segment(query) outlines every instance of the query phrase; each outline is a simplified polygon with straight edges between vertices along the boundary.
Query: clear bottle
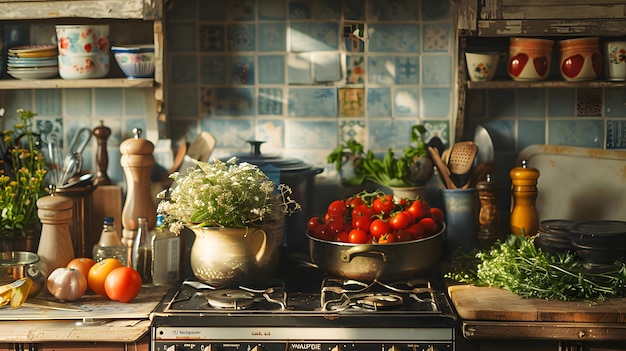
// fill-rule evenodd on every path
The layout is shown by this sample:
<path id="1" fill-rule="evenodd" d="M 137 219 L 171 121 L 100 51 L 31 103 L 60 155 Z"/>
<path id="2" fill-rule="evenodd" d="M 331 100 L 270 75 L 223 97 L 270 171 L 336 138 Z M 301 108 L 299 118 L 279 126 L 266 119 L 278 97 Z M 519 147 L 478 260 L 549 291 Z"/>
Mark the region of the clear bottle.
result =
<path id="1" fill-rule="evenodd" d="M 139 272 L 142 280 L 142 285 L 152 285 L 153 281 L 152 276 L 152 254 L 151 243 L 152 241 L 151 234 L 148 228 L 147 218 L 143 217 L 138 217 L 138 229 L 133 243 L 132 258 L 132 267 Z"/>
<path id="2" fill-rule="evenodd" d="M 157 215 L 156 224 L 156 229 L 152 239 L 153 264 L 152 268 L 153 282 L 154 285 L 166 285 L 175 283 L 179 279 L 180 273 L 180 238 L 172 233 L 163 223 L 163 215 Z"/>
<path id="3" fill-rule="evenodd" d="M 114 217 L 105 217 L 103 221 L 103 227 L 100 238 L 98 243 L 94 245 L 92 252 L 93 259 L 98 262 L 106 258 L 117 258 L 123 265 L 127 266 L 127 248 L 121 241 L 115 226 Z"/>

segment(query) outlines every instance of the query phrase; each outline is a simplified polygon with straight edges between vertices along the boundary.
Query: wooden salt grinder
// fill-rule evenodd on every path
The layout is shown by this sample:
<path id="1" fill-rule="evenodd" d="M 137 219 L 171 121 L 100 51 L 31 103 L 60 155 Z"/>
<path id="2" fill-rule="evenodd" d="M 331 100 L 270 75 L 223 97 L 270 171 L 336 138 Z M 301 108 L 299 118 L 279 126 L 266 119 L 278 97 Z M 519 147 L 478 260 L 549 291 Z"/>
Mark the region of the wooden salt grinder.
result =
<path id="1" fill-rule="evenodd" d="M 120 162 L 124 170 L 127 186 L 126 197 L 122 212 L 122 223 L 123 227 L 122 236 L 122 242 L 126 244 L 130 253 L 132 250 L 132 245 L 138 229 L 138 217 L 146 217 L 149 231 L 156 227 L 156 208 L 151 195 L 151 190 L 150 186 L 151 182 L 150 175 L 155 162 L 153 154 L 154 148 L 154 144 L 146 139 L 140 138 L 142 130 L 138 128 L 133 128 L 134 137 L 123 141 L 120 145 L 121 158 Z M 127 263 L 131 265 L 132 261 Z"/>
<path id="2" fill-rule="evenodd" d="M 72 213 L 73 201 L 66 197 L 60 196 L 56 196 L 52 193 L 37 200 L 38 212 L 38 216 L 42 225 L 40 241 L 37 253 L 40 258 L 42 274 L 46 277 L 57 268 L 66 266 L 75 256 L 70 232 L 70 224 L 72 217 Z"/>
<path id="3" fill-rule="evenodd" d="M 102 185 L 111 185 L 112 183 L 106 172 L 107 172 L 108 164 L 107 140 L 111 133 L 111 129 L 104 126 L 104 123 L 101 119 L 100 124 L 101 125 L 93 129 L 92 133 L 97 140 L 96 165 L 97 170 L 94 178 L 93 182 L 95 186 Z"/>
<path id="4" fill-rule="evenodd" d="M 510 219 L 511 231 L 516 235 L 524 235 L 528 237 L 536 235 L 539 227 L 539 217 L 536 205 L 536 201 L 538 194 L 537 183 L 540 173 L 537 169 L 528 167 L 526 160 L 521 160 L 521 167 L 515 167 L 510 172 L 510 176 L 512 183 L 512 193 L 513 199 Z"/>
<path id="5" fill-rule="evenodd" d="M 501 185 L 492 181 L 491 176 L 488 174 L 485 181 L 480 182 L 476 185 L 481 205 L 479 215 L 479 222 L 480 226 L 478 234 L 478 241 L 486 247 L 490 247 L 497 239 L 501 239 L 500 226 L 500 216 L 498 208 L 498 201 L 501 190 Z"/>

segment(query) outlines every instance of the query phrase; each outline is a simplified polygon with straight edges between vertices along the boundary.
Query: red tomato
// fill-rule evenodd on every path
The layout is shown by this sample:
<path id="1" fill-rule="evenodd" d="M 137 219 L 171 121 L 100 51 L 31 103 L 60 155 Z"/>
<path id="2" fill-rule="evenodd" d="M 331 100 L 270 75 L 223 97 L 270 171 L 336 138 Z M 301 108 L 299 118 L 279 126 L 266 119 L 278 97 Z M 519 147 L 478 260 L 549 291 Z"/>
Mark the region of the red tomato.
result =
<path id="1" fill-rule="evenodd" d="M 363 200 L 359 197 L 354 197 L 346 200 L 346 206 L 353 208 L 354 208 L 360 205 L 365 204 Z"/>
<path id="2" fill-rule="evenodd" d="M 323 224 L 319 226 L 318 226 L 314 232 L 313 236 L 316 238 L 329 241 L 333 239 L 334 233 L 329 229 L 327 224 Z"/>
<path id="3" fill-rule="evenodd" d="M 335 200 L 328 205 L 327 213 L 330 215 L 339 215 L 344 216 L 346 212 L 346 207 L 343 201 L 339 200 Z"/>
<path id="4" fill-rule="evenodd" d="M 361 204 L 353 209 L 351 213 L 352 217 L 357 217 L 361 216 L 368 217 L 374 216 L 375 212 L 373 208 L 368 206 L 365 204 Z"/>
<path id="5" fill-rule="evenodd" d="M 418 222 L 411 225 L 407 228 L 407 230 L 411 236 L 412 239 L 419 239 L 424 237 L 424 229 L 423 225 Z"/>
<path id="6" fill-rule="evenodd" d="M 334 233 L 337 233 L 344 229 L 344 217 L 339 215 L 331 215 L 327 223 L 328 228 Z"/>
<path id="7" fill-rule="evenodd" d="M 424 229 L 424 234 L 427 236 L 433 235 L 437 233 L 438 227 L 438 226 L 434 219 L 429 217 L 426 217 L 421 219 L 418 223 L 422 225 Z"/>
<path id="8" fill-rule="evenodd" d="M 438 208 L 435 207 L 431 207 L 433 208 L 430 208 L 430 212 L 437 223 L 441 223 L 443 221 L 444 215 L 442 210 Z"/>
<path id="9" fill-rule="evenodd" d="M 398 242 L 407 241 L 412 240 L 411 236 L 408 230 L 404 229 L 403 229 L 395 232 L 395 240 Z"/>
<path id="10" fill-rule="evenodd" d="M 335 235 L 333 239 L 333 241 L 338 242 L 342 242 L 347 243 L 348 241 L 348 232 L 344 231 L 341 231 Z"/>
<path id="11" fill-rule="evenodd" d="M 104 283 L 104 288 L 107 296 L 112 300 L 126 303 L 132 301 L 139 293 L 141 289 L 142 281 L 138 272 L 134 269 L 130 267 L 120 267 L 111 271 L 107 276 Z"/>
<path id="12" fill-rule="evenodd" d="M 362 230 L 367 233 L 369 233 L 370 229 L 371 221 L 370 217 L 362 216 L 358 217 L 354 217 L 351 224 L 353 229 L 358 229 Z"/>
<path id="13" fill-rule="evenodd" d="M 386 244 L 395 242 L 395 235 L 392 233 L 387 233 L 378 238 L 378 244 Z"/>
<path id="14" fill-rule="evenodd" d="M 388 214 L 392 212 L 395 206 L 392 195 L 387 194 L 377 198 L 373 201 L 372 206 L 375 212 L 375 213 L 382 214 Z"/>
<path id="15" fill-rule="evenodd" d="M 358 229 L 353 229 L 349 232 L 348 237 L 348 242 L 350 243 L 359 244 L 363 244 L 367 243 L 368 239 L 368 235 L 365 231 Z"/>
<path id="16" fill-rule="evenodd" d="M 392 216 L 389 221 L 389 225 L 390 225 L 392 229 L 397 230 L 404 229 L 408 227 L 411 221 L 411 219 L 409 215 L 408 215 L 404 212 L 398 212 Z"/>
<path id="17" fill-rule="evenodd" d="M 427 204 L 425 201 L 421 200 L 415 200 L 407 209 L 407 211 L 411 213 L 415 220 L 418 220 L 426 216 L 430 213 L 427 209 Z"/>
<path id="18" fill-rule="evenodd" d="M 307 229 L 309 232 L 310 233 L 314 233 L 315 229 L 320 225 L 324 223 L 322 219 L 320 217 L 316 216 L 310 218 L 307 224 Z"/>
<path id="19" fill-rule="evenodd" d="M 391 226 L 385 221 L 379 218 L 378 218 L 373 221 L 372 222 L 370 226 L 370 232 L 372 235 L 376 237 L 380 237 L 390 232 L 391 230 Z"/>

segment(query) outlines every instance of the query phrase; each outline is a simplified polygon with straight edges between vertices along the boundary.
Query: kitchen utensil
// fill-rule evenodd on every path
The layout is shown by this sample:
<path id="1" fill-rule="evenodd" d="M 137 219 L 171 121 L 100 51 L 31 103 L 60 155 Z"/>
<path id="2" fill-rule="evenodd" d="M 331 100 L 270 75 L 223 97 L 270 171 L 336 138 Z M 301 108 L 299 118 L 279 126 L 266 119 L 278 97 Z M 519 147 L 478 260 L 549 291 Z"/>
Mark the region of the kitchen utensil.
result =
<path id="1" fill-rule="evenodd" d="M 440 157 L 436 149 L 432 147 L 428 147 L 428 150 L 440 174 L 443 179 L 445 184 L 448 189 L 455 189 L 456 187 L 450 176 L 450 172 L 447 166 L 443 162 Z"/>
<path id="2" fill-rule="evenodd" d="M 79 173 L 82 168 L 82 155 L 76 152 L 65 158 L 61 175 L 61 177 L 57 185 L 61 185 L 65 184 L 74 176 Z"/>
<path id="3" fill-rule="evenodd" d="M 433 147 L 437 149 L 439 155 L 441 155 L 445 149 L 445 146 L 442 140 L 437 136 L 433 136 L 429 141 L 427 144 L 427 147 Z"/>
<path id="4" fill-rule="evenodd" d="M 61 148 L 56 134 L 51 134 L 48 139 L 47 146 L 47 159 L 48 167 L 50 171 L 50 183 L 52 184 L 59 185 L 63 184 L 62 179 L 63 167 L 61 155 Z"/>
<path id="5" fill-rule="evenodd" d="M 479 124 L 475 129 L 473 141 L 478 148 L 476 156 L 476 162 L 478 163 L 486 161 L 493 161 L 494 155 L 494 151 L 493 140 L 490 133 L 487 128 Z"/>
<path id="6" fill-rule="evenodd" d="M 474 188 L 480 181 L 484 180 L 487 175 L 493 173 L 496 169 L 496 162 L 492 161 L 488 161 L 484 162 L 479 162 L 472 170 L 468 180 L 461 188 L 464 189 L 470 188 Z"/>
<path id="7" fill-rule="evenodd" d="M 29 297 L 34 297 L 42 291 L 45 283 L 45 279 L 40 269 L 40 258 L 36 253 L 23 251 L 0 252 L 0 285 L 8 284 L 22 278 L 28 277 L 34 282 L 29 293 Z"/>
<path id="8" fill-rule="evenodd" d="M 442 256 L 446 230 L 445 225 L 438 233 L 432 236 L 412 241 L 391 243 L 382 245 L 376 244 L 355 244 L 326 241 L 309 236 L 309 249 L 311 260 L 323 270 L 334 275 L 361 281 L 391 281 L 411 277 L 430 268 L 440 260 Z"/>
<path id="9" fill-rule="evenodd" d="M 450 171 L 451 177 L 457 188 L 462 186 L 466 182 L 474 163 L 478 148 L 472 141 L 466 141 L 455 143 L 450 152 L 450 158 L 448 162 L 448 167 Z"/>
<path id="10" fill-rule="evenodd" d="M 70 155 L 76 152 L 82 154 L 85 148 L 91 139 L 92 133 L 91 129 L 87 128 L 80 128 L 74 136 L 67 149 L 66 156 Z"/>

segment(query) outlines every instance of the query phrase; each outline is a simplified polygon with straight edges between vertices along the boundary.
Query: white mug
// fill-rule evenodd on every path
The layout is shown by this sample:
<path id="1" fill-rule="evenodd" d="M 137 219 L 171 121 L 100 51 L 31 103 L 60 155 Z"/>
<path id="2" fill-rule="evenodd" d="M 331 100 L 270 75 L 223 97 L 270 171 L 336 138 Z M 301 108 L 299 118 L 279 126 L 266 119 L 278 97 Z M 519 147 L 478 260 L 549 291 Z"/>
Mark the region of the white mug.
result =
<path id="1" fill-rule="evenodd" d="M 488 81 L 492 79 L 496 71 L 497 67 L 499 61 L 504 59 L 504 53 L 479 53 L 465 52 L 468 74 L 471 81 Z"/>
<path id="2" fill-rule="evenodd" d="M 626 80 L 626 41 L 610 41 L 605 44 L 605 56 L 606 60 L 605 69 L 606 79 L 613 81 L 622 81 Z"/>

